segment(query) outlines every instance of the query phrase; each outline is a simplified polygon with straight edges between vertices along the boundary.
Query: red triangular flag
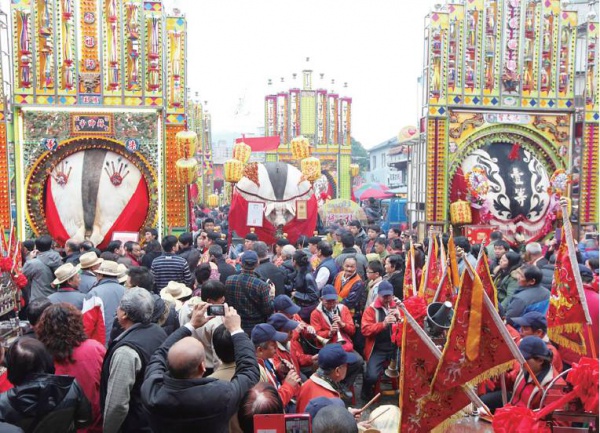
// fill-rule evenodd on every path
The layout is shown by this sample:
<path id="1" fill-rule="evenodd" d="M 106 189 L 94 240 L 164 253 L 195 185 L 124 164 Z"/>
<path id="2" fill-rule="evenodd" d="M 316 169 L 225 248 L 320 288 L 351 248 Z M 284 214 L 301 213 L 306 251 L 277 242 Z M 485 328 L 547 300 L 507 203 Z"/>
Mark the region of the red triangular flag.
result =
<path id="1" fill-rule="evenodd" d="M 430 249 L 425 267 L 425 271 L 422 276 L 422 280 L 420 286 L 419 295 L 425 298 L 426 303 L 429 304 L 433 301 L 442 276 L 442 270 L 438 255 L 438 245 L 436 237 L 434 235 L 432 241 L 430 237 Z"/>
<path id="2" fill-rule="evenodd" d="M 496 309 L 498 305 L 497 296 L 497 291 L 490 273 L 487 255 L 486 256 L 485 249 L 486 248 L 482 248 L 482 252 L 479 256 L 478 261 L 476 267 L 476 273 L 480 278 L 485 292 L 488 296 Z"/>
<path id="3" fill-rule="evenodd" d="M 450 275 L 453 286 L 457 289 L 461 286 L 460 279 L 460 275 L 458 269 L 458 263 L 456 253 L 456 248 L 453 237 L 452 230 L 450 230 L 450 236 L 448 242 L 448 255 L 449 261 Z"/>
<path id="4" fill-rule="evenodd" d="M 468 270 L 463 274 L 462 284 L 455 307 L 452 323 L 447 335 L 447 339 L 441 359 L 432 386 L 433 390 L 438 391 L 463 385 L 473 386 L 486 379 L 508 370 L 512 367 L 514 357 L 499 326 L 504 326 L 496 312 L 494 317 L 485 305 L 484 299 L 485 295 L 480 278 L 467 263 Z"/>

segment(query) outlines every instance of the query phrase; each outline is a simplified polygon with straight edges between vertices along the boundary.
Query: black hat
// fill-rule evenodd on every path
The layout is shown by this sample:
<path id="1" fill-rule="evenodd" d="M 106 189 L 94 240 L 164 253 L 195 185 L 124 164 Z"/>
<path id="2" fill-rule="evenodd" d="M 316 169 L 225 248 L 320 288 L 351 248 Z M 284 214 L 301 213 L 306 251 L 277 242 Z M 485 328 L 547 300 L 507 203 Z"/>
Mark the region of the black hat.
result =
<path id="1" fill-rule="evenodd" d="M 254 241 L 258 241 L 259 240 L 258 236 L 254 233 L 250 232 L 252 233 L 248 233 L 245 237 L 246 240 Z"/>

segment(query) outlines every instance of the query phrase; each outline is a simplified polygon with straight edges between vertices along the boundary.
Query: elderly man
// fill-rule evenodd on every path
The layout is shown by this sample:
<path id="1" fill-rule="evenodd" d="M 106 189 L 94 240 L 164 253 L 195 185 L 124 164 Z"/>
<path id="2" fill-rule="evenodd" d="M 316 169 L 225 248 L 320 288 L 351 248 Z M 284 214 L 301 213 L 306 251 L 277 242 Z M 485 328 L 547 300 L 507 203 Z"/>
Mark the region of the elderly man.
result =
<path id="1" fill-rule="evenodd" d="M 362 333 L 366 340 L 364 353 L 367 361 L 367 365 L 362 388 L 362 400 L 369 401 L 372 396 L 373 388 L 383 370 L 384 363 L 388 360 L 396 358 L 398 348 L 391 340 L 391 325 L 397 322 L 399 317 L 395 302 L 393 296 L 393 286 L 387 281 L 382 281 L 378 287 L 377 297 L 365 310 L 362 318 L 361 329 Z"/>
<path id="2" fill-rule="evenodd" d="M 80 278 L 79 291 L 83 293 L 87 293 L 97 284 L 98 280 L 94 271 L 98 269 L 104 260 L 98 257 L 94 251 L 90 251 L 81 255 L 79 260 L 80 264 L 81 271 Z"/>
<path id="3" fill-rule="evenodd" d="M 275 291 L 274 286 L 270 287 L 267 283 L 258 278 L 254 272 L 258 264 L 258 256 L 255 251 L 250 250 L 245 252 L 242 258 L 242 269 L 240 274 L 231 276 L 226 280 L 226 299 L 229 305 L 233 306 L 239 313 L 242 319 L 242 327 L 249 336 L 255 325 L 266 322 L 268 317 L 273 313 L 273 300 Z"/>
<path id="4" fill-rule="evenodd" d="M 225 304 L 224 324 L 231 335 L 233 341 L 235 362 L 235 373 L 230 382 L 204 376 L 205 371 L 204 360 L 205 356 L 203 344 L 191 337 L 192 331 L 205 325 L 209 319 L 205 314 L 209 304 L 201 303 L 195 307 L 189 322 L 171 335 L 155 353 L 147 369 L 141 395 L 150 412 L 153 433 L 197 431 L 201 430 L 214 433 L 224 433 L 228 431 L 229 420 L 237 411 L 243 395 L 259 381 L 259 370 L 253 345 L 241 327 L 241 319 L 234 309 Z"/>
<path id="5" fill-rule="evenodd" d="M 88 294 L 86 299 L 91 299 L 96 296 L 102 300 L 103 305 L 105 328 L 105 341 L 108 342 L 110 338 L 110 332 L 114 318 L 116 314 L 119 303 L 125 291 L 124 287 L 118 282 L 117 278 L 120 274 L 117 263 L 112 261 L 106 260 L 95 270 L 98 280 L 97 284 Z"/>
<path id="6" fill-rule="evenodd" d="M 47 235 L 43 235 L 35 240 L 35 249 L 30 252 L 24 265 L 22 271 L 30 283 L 30 302 L 40 297 L 46 297 L 54 292 L 51 284 L 55 277 L 54 272 L 62 263 L 62 259 L 58 253 L 52 249 L 53 239 Z"/>
<path id="7" fill-rule="evenodd" d="M 100 389 L 104 423 L 103 428 L 103 433 L 130 432 L 151 432 L 148 412 L 142 403 L 140 391 L 146 368 L 152 355 L 165 339 L 167 334 L 157 325 L 151 322 L 154 305 L 154 299 L 148 291 L 142 288 L 135 287 L 130 289 L 123 295 L 117 310 L 117 317 L 120 325 L 125 331 L 114 340 L 109 347 L 105 357 L 102 369 Z"/>
<path id="8" fill-rule="evenodd" d="M 48 297 L 53 304 L 64 302 L 74 305 L 78 310 L 82 310 L 84 300 L 86 296 L 78 290 L 79 282 L 80 284 L 79 266 L 74 266 L 73 263 L 65 263 L 58 268 L 54 273 L 56 277 L 52 284 L 57 287 L 57 291 Z"/>

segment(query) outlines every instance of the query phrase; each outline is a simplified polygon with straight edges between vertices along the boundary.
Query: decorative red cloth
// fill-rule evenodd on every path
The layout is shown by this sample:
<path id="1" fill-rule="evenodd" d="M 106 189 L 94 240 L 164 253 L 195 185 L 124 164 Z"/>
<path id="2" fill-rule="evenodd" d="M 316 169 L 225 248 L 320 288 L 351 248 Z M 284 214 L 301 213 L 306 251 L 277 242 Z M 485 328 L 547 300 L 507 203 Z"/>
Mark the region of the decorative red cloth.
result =
<path id="1" fill-rule="evenodd" d="M 280 144 L 280 136 L 268 136 L 266 137 L 244 137 L 236 139 L 236 143 L 243 142 L 251 147 L 253 152 L 263 152 L 272 150 L 276 150 Z"/>
<path id="2" fill-rule="evenodd" d="M 484 248 L 476 266 L 476 273 L 480 278 L 485 292 L 488 296 L 496 309 L 498 304 L 497 299 L 497 291 L 492 279 L 489 267 L 488 260 L 486 253 Z"/>
<path id="3" fill-rule="evenodd" d="M 423 323 L 423 319 L 427 316 L 427 305 L 424 298 L 417 296 L 412 296 L 403 300 L 403 305 L 417 323 Z M 392 324 L 392 340 L 398 347 L 402 347 L 403 341 L 403 333 L 404 327 L 403 323 Z M 403 314 L 401 309 L 399 313 Z"/>
<path id="4" fill-rule="evenodd" d="M 573 385 L 574 389 L 584 405 L 584 409 L 589 412 L 598 413 L 599 403 L 599 365 L 598 360 L 585 357 L 572 366 L 572 370 L 567 374 L 567 381 Z"/>
<path id="5" fill-rule="evenodd" d="M 312 236 L 317 224 L 317 202 L 316 198 L 313 194 L 307 203 L 307 220 L 299 220 L 295 217 L 283 227 L 283 232 L 287 234 L 287 238 L 294 245 L 301 234 Z M 232 198 L 229 216 L 229 223 L 230 231 L 235 231 L 239 237 L 244 237 L 251 231 L 247 225 L 248 201 L 241 196 L 237 191 L 234 191 Z M 263 226 L 254 228 L 256 234 L 260 240 L 268 244 L 274 244 L 276 241 L 276 229 L 263 215 Z"/>
<path id="6" fill-rule="evenodd" d="M 452 324 L 447 335 L 447 339 L 443 354 L 436 372 L 436 376 L 431 387 L 437 391 L 468 384 L 473 386 L 486 379 L 508 370 L 512 367 L 513 356 L 496 323 L 502 323 L 498 315 L 494 312 L 497 322 L 483 302 L 477 309 L 477 304 L 472 302 L 474 288 L 481 283 L 477 274 L 471 275 L 470 271 L 466 271 L 463 276 L 461 289 L 456 304 Z M 472 346 L 476 338 L 466 337 L 475 314 L 479 315 L 480 327 L 479 344 Z M 468 356 L 468 351 L 475 351 L 476 356 L 472 357 Z"/>
<path id="7" fill-rule="evenodd" d="M 403 341 L 401 353 L 402 357 L 400 379 L 400 431 L 411 433 L 429 432 L 442 423 L 449 421 L 451 417 L 471 402 L 461 388 L 449 388 L 438 394 L 432 399 L 425 398 L 430 394 L 430 387 L 438 362 L 438 358 L 431 349 L 416 331 L 407 319 L 403 323 Z"/>
<path id="8" fill-rule="evenodd" d="M 530 409 L 523 407 L 512 406 L 510 404 L 496 410 L 492 423 L 493 429 L 495 433 L 551 433 L 551 429 L 544 421 L 540 421 L 536 419 L 534 412 Z"/>
<path id="9" fill-rule="evenodd" d="M 433 235 L 432 250 L 428 255 L 427 262 L 424 267 L 423 278 L 420 285 L 419 295 L 423 297 L 428 305 L 432 302 L 442 277 L 442 266 L 438 254 L 438 246 L 437 237 Z"/>
<path id="10" fill-rule="evenodd" d="M 404 277 L 403 288 L 403 298 L 405 299 L 410 297 L 417 293 L 417 289 L 415 286 L 413 289 L 413 272 L 414 252 L 414 248 L 412 242 L 411 242 L 409 250 L 406 255 L 406 261 Z M 416 275 L 415 280 L 416 282 Z"/>
<path id="11" fill-rule="evenodd" d="M 583 335 L 583 330 L 586 325 L 585 315 L 577 285 L 570 255 L 575 256 L 574 246 L 565 238 L 565 228 L 563 227 L 561 237 L 562 241 L 556 254 L 556 261 L 551 293 L 549 308 L 547 315 L 548 329 L 547 333 L 550 339 L 560 345 L 581 355 L 591 356 Z"/>

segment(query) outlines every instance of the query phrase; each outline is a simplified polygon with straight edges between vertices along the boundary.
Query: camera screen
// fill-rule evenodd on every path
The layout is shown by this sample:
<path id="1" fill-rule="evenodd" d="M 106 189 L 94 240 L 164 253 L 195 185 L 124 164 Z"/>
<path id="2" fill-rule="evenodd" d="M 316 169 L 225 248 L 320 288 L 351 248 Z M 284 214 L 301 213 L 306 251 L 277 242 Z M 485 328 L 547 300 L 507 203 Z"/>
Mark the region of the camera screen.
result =
<path id="1" fill-rule="evenodd" d="M 207 314 L 211 316 L 224 316 L 225 312 L 224 307 L 224 305 L 210 305 L 208 308 Z"/>
<path id="2" fill-rule="evenodd" d="M 310 433 L 310 418 L 289 418 L 285 420 L 285 433 Z"/>

